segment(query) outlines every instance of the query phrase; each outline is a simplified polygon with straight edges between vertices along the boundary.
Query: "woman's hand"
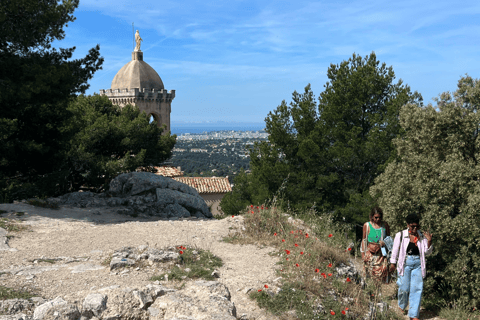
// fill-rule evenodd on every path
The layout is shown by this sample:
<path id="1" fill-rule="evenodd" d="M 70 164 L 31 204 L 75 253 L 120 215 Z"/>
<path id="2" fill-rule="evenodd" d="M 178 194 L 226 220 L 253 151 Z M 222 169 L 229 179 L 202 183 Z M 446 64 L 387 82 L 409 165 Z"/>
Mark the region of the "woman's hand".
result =
<path id="1" fill-rule="evenodd" d="M 395 264 L 391 264 L 389 269 L 389 273 L 393 273 L 394 272 L 396 268 Z"/>
<path id="2" fill-rule="evenodd" d="M 377 243 L 382 247 L 386 246 L 385 245 L 384 241 L 381 240 Z"/>
<path id="3" fill-rule="evenodd" d="M 423 233 L 426 239 L 430 242 L 431 242 L 432 238 L 432 234 L 427 231 L 426 231 Z"/>

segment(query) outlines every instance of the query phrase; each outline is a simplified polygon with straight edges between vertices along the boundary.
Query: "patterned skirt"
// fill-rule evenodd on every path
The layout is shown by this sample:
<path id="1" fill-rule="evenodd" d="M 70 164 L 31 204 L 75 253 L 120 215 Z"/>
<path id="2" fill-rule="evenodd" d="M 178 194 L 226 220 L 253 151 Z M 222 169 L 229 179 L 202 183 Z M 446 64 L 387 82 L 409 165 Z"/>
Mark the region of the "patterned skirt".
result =
<path id="1" fill-rule="evenodd" d="M 389 283 L 390 279 L 388 269 L 388 261 L 387 257 L 383 256 L 380 249 L 377 252 L 375 244 L 369 243 L 366 251 L 364 255 L 364 270 L 366 278 L 372 278 L 383 283 Z M 376 253 L 372 253 L 376 251 Z"/>

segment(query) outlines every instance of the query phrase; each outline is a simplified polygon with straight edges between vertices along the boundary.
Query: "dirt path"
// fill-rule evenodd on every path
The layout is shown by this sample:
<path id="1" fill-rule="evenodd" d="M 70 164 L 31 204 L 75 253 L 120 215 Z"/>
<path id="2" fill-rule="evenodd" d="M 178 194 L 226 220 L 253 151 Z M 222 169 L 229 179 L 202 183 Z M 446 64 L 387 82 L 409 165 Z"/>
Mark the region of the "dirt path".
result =
<path id="1" fill-rule="evenodd" d="M 16 276 L 9 273 L 0 276 L 0 284 L 12 288 L 25 288 L 36 289 L 43 298 L 52 299 L 59 296 L 70 302 L 81 301 L 92 290 L 113 285 L 119 285 L 123 287 L 142 288 L 151 283 L 148 279 L 159 272 L 153 267 L 121 273 L 111 273 L 108 268 L 98 269 L 101 263 L 115 250 L 125 246 L 137 247 L 141 245 L 147 245 L 159 248 L 182 245 L 208 250 L 223 260 L 219 281 L 229 288 L 239 316 L 245 314 L 256 319 L 276 319 L 257 307 L 255 303 L 248 298 L 246 292 L 249 288 L 258 289 L 265 284 L 273 285 L 276 278 L 275 271 L 277 259 L 268 254 L 274 248 L 262 248 L 252 245 L 234 245 L 221 241 L 233 228 L 241 228 L 243 224 L 243 217 L 228 218 L 221 220 L 192 220 L 178 221 L 138 219 L 142 221 L 127 221 L 127 217 L 100 211 L 100 214 L 92 214 L 91 210 L 75 208 L 64 208 L 57 210 L 39 208 L 24 204 L 1 204 L 0 209 L 12 212 L 25 212 L 23 216 L 5 213 L 1 216 L 24 221 L 22 225 L 28 225 L 30 230 L 26 231 L 8 233 L 13 236 L 7 244 L 19 251 L 0 251 L 0 270 L 17 269 Z M 81 258 L 82 261 L 71 262 L 59 261 L 53 265 L 47 262 L 32 264 L 33 259 L 59 257 Z M 85 270 L 90 266 L 92 270 L 75 273 L 76 267 L 80 266 Z M 42 272 L 35 273 L 40 267 L 44 267 Z"/>

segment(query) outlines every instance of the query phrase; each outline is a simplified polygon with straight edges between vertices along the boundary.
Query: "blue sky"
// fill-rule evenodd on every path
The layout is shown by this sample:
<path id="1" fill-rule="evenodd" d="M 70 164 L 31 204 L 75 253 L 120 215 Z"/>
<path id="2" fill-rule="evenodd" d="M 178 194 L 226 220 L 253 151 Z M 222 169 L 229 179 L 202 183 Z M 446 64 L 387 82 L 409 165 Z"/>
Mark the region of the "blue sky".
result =
<path id="1" fill-rule="evenodd" d="M 53 43 L 55 47 L 77 47 L 73 58 L 80 58 L 86 55 L 89 49 L 99 43 L 104 61 L 103 70 L 96 71 L 87 94 L 110 88 L 111 82 L 119 69 L 131 60 L 132 44 L 132 21 L 143 39 L 141 49 L 144 53 L 144 60 L 158 72 L 167 90 L 176 89 L 176 96 L 172 104 L 171 122 L 201 122 L 217 121 L 238 122 L 260 122 L 284 100 L 290 102 L 293 91 L 301 92 L 309 82 L 316 97 L 323 91 L 328 67 L 349 59 L 354 52 L 364 57 L 374 51 L 378 60 L 392 66 L 397 78 L 422 94 L 426 105 L 443 91 L 454 91 L 461 76 L 467 73 L 474 78 L 480 78 L 480 1 L 364 1 L 230 1 L 192 0 L 183 1 L 131 0 L 80 0 L 80 4 L 74 14 L 77 20 L 67 26 L 65 39 Z"/>

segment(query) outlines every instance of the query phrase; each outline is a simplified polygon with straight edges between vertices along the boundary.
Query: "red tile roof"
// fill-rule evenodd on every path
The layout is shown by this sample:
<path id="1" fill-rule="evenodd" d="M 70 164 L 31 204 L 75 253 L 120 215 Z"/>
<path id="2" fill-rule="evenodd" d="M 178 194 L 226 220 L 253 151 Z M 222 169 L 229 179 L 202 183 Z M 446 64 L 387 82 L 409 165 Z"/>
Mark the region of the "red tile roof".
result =
<path id="1" fill-rule="evenodd" d="M 157 166 L 154 168 L 158 170 L 157 171 L 155 174 L 160 175 L 167 177 L 179 177 L 183 176 L 183 172 L 178 168 L 170 166 Z"/>
<path id="2" fill-rule="evenodd" d="M 173 179 L 180 182 L 184 183 L 196 189 L 200 194 L 217 193 L 225 193 L 233 191 L 227 177 L 174 177 Z"/>

